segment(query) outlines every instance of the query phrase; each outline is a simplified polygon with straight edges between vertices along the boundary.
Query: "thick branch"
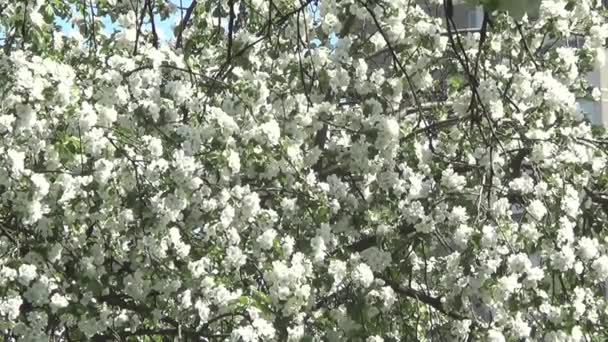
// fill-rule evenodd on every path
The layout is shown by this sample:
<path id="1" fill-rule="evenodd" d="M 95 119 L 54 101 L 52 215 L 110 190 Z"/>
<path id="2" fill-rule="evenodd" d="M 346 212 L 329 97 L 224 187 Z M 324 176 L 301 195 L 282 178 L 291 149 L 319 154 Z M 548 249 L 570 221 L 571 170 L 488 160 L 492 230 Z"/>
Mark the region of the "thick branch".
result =
<path id="1" fill-rule="evenodd" d="M 154 48 L 158 49 L 159 45 L 159 39 L 156 28 L 154 16 L 153 7 L 154 1 L 151 1 L 148 5 L 148 9 L 151 25 L 152 32 L 153 36 L 153 44 Z"/>
<path id="2" fill-rule="evenodd" d="M 233 42 L 234 26 L 235 15 L 234 8 L 234 0 L 228 0 L 229 12 L 228 33 L 227 57 L 227 60 L 230 60 L 231 58 Z"/>
<path id="3" fill-rule="evenodd" d="M 432 307 L 438 311 L 452 318 L 460 320 L 465 319 L 465 317 L 445 309 L 442 302 L 440 298 L 431 296 L 426 294 L 421 291 L 417 290 L 407 287 L 401 285 L 396 282 L 389 279 L 383 278 L 379 275 L 375 275 L 379 278 L 385 281 L 385 283 L 391 287 L 396 293 L 403 295 L 407 297 L 413 298 Z"/>
<path id="4" fill-rule="evenodd" d="M 183 32 L 185 28 L 189 21 L 194 9 L 197 4 L 197 0 L 193 0 L 186 12 L 184 17 L 179 26 L 179 32 L 177 36 L 176 44 L 176 48 L 181 48 L 182 46 L 183 36 Z"/>

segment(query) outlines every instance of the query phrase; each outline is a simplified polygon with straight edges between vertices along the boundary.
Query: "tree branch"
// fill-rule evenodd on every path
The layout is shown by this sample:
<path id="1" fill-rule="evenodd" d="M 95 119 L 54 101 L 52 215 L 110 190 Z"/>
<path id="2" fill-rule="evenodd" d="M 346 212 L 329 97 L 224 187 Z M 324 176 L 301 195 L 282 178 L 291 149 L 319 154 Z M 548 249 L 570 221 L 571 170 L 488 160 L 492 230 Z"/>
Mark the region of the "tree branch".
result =
<path id="1" fill-rule="evenodd" d="M 180 48 L 182 47 L 183 37 L 183 32 L 185 28 L 189 21 L 194 9 L 197 4 L 197 0 L 193 0 L 186 12 L 184 17 L 179 26 L 179 31 L 177 37 L 176 44 L 176 48 Z"/>
<path id="2" fill-rule="evenodd" d="M 456 313 L 448 311 L 444 307 L 442 302 L 440 298 L 431 296 L 426 294 L 421 291 L 400 285 L 396 282 L 386 278 L 381 277 L 380 275 L 376 274 L 377 278 L 381 279 L 397 293 L 403 295 L 407 297 L 413 298 L 432 307 L 438 311 L 452 318 L 460 320 L 467 318 Z"/>

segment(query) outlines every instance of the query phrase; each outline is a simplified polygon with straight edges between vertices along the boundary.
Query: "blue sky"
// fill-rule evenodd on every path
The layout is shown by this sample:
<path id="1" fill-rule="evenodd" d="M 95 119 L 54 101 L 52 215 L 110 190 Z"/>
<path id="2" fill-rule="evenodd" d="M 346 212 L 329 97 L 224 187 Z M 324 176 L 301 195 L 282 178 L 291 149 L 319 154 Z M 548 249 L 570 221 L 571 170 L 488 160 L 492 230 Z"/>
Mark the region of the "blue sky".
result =
<path id="1" fill-rule="evenodd" d="M 173 38 L 173 25 L 181 20 L 183 14 L 185 15 L 186 10 L 191 4 L 193 0 L 167 0 L 174 4 L 178 8 L 173 15 L 163 21 L 158 14 L 155 18 L 155 23 L 157 31 L 161 40 L 168 41 Z M 118 27 L 118 23 L 112 22 L 108 16 L 100 18 L 104 26 L 104 30 L 108 35 L 116 31 Z M 55 23 L 59 25 L 64 32 L 69 35 L 73 29 L 71 23 L 56 17 Z M 337 39 L 333 33 L 330 37 L 330 44 L 335 46 Z M 320 12 L 314 10 L 313 14 L 315 19 L 319 19 Z M 144 30 L 148 30 L 152 27 L 148 22 L 144 26 Z M 179 7 L 183 8 L 183 10 L 179 11 Z M 149 21 L 147 17 L 144 20 Z"/>
<path id="2" fill-rule="evenodd" d="M 155 18 L 155 23 L 157 28 L 157 32 L 166 40 L 170 39 L 173 35 L 172 26 L 175 22 L 180 20 L 182 15 L 185 15 L 186 10 L 191 4 L 193 0 L 166 0 L 172 3 L 178 8 L 173 15 L 165 20 L 161 20 L 158 14 Z M 106 16 L 101 18 L 105 28 L 105 31 L 109 34 L 113 33 L 117 28 L 117 24 L 112 22 L 110 18 Z M 71 23 L 61 20 L 58 17 L 55 22 L 68 34 L 72 29 Z M 319 17 L 319 12 L 314 10 L 314 15 L 317 20 Z M 145 24 L 144 28 L 150 28 L 150 24 Z M 180 6 L 184 9 L 182 11 L 178 10 Z M 148 21 L 148 17 L 144 20 Z"/>
<path id="3" fill-rule="evenodd" d="M 172 37 L 172 25 L 181 18 L 181 11 L 178 9 L 173 15 L 165 20 L 161 20 L 160 16 L 155 16 L 155 24 L 157 28 L 157 31 L 162 38 L 166 40 Z M 104 29 L 106 33 L 110 34 L 117 30 L 117 23 L 113 23 L 109 17 L 106 16 L 101 18 L 104 25 Z M 61 27 L 64 32 L 68 33 L 73 30 L 71 23 L 65 21 L 60 18 L 58 18 L 54 21 Z M 186 8 L 191 4 L 192 0 L 181 0 L 181 5 L 179 0 L 168 0 L 177 6 L 180 6 Z M 144 28 L 150 28 L 150 24 L 145 24 Z M 184 15 L 186 10 L 184 9 Z"/>

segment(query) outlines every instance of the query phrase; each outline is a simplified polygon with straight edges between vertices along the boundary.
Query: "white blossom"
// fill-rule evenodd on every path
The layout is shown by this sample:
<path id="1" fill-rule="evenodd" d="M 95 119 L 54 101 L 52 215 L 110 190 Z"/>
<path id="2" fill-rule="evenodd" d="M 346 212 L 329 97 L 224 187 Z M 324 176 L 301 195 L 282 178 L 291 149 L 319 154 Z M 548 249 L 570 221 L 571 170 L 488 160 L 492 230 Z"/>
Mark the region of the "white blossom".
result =
<path id="1" fill-rule="evenodd" d="M 20 282 L 24 285 L 28 285 L 31 281 L 35 279 L 37 275 L 37 268 L 35 265 L 27 264 L 23 264 L 19 267 L 18 271 L 19 275 L 18 278 Z"/>
<path id="2" fill-rule="evenodd" d="M 277 236 L 277 232 L 273 229 L 267 229 L 263 234 L 259 236 L 257 240 L 260 246 L 263 250 L 268 250 L 272 248 L 276 237 Z"/>
<path id="3" fill-rule="evenodd" d="M 265 137 L 267 140 L 269 144 L 274 145 L 278 144 L 281 133 L 280 127 L 276 120 L 270 120 L 264 123 L 259 127 L 262 133 Z"/>
<path id="4" fill-rule="evenodd" d="M 361 287 L 366 288 L 370 286 L 374 280 L 374 276 L 372 270 L 368 265 L 364 263 L 359 263 L 353 271 L 351 276 L 354 282 L 360 285 Z"/>
<path id="5" fill-rule="evenodd" d="M 64 296 L 58 293 L 54 293 L 51 298 L 51 307 L 55 310 L 67 307 L 69 303 L 68 299 Z"/>
<path id="6" fill-rule="evenodd" d="M 547 210 L 544 204 L 539 200 L 534 200 L 529 204 L 528 208 L 528 212 L 536 219 L 539 220 L 543 218 L 547 213 Z"/>
<path id="7" fill-rule="evenodd" d="M 598 278 L 603 281 L 607 279 L 608 279 L 608 256 L 604 255 L 602 255 L 592 263 L 591 267 L 595 273 Z"/>

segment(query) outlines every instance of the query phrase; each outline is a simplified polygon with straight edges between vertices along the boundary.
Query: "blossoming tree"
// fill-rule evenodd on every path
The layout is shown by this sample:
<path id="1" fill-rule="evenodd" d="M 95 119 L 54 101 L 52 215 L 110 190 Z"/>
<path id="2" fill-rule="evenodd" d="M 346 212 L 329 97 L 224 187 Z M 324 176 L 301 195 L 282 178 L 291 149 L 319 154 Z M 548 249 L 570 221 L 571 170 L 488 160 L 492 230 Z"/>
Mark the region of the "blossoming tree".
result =
<path id="1" fill-rule="evenodd" d="M 196 0 L 181 5 L 164 0 L 100 0 L 0 1 L 0 152 L 0 329 L 5 341 L 175 341 L 438 341 L 475 340 L 602 341 L 608 338 L 608 304 L 606 297 L 608 274 L 608 138 L 585 120 L 576 98 L 599 96 L 584 78 L 601 58 L 608 30 L 600 0 L 542 0 L 534 15 L 509 15 L 497 1 L 486 1 L 486 19 L 480 33 L 461 33 L 451 17 L 452 1 L 366 0 Z M 161 37 L 160 20 L 180 18 L 171 37 Z M 55 23 L 58 18 L 74 25 L 70 33 Z M 574 36 L 585 41 L 576 48 L 567 44 Z"/>

